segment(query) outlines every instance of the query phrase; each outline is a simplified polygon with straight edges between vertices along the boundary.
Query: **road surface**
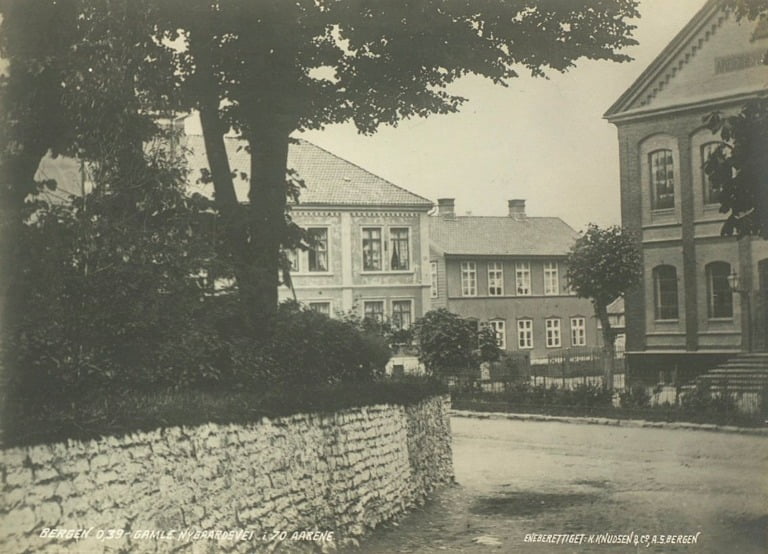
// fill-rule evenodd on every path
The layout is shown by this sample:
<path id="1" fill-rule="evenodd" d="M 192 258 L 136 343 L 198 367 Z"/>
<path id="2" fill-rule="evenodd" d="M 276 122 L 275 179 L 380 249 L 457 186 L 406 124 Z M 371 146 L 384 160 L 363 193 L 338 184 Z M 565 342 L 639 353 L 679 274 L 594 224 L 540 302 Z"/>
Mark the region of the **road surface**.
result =
<path id="1" fill-rule="evenodd" d="M 427 504 L 416 509 L 395 524 L 383 526 L 363 541 L 357 551 L 366 553 L 423 552 L 659 552 L 768 553 L 768 437 L 713 432 L 484 419 L 452 418 L 456 485 L 439 491 Z"/>

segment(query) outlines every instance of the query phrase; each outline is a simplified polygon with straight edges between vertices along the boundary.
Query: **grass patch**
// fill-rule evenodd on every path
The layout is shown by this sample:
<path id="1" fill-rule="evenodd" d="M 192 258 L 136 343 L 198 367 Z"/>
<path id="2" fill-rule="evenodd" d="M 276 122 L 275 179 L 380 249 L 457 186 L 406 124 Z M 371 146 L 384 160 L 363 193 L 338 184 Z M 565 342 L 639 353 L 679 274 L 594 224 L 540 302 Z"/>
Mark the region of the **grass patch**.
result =
<path id="1" fill-rule="evenodd" d="M 632 419 L 663 422 L 683 422 L 703 424 L 732 425 L 747 427 L 761 427 L 765 425 L 764 419 L 758 414 L 745 414 L 736 412 L 727 414 L 690 410 L 673 406 L 660 406 L 640 408 L 628 408 L 608 406 L 591 406 L 545 405 L 522 403 L 513 403 L 497 400 L 487 400 L 453 395 L 452 400 L 452 408 L 458 410 L 467 410 L 483 412 L 495 412 L 518 413 L 571 417 L 601 417 L 617 419 Z"/>
<path id="2" fill-rule="evenodd" d="M 412 405 L 434 395 L 448 393 L 442 384 L 426 380 L 409 380 L 276 389 L 260 391 L 231 389 L 142 391 L 130 390 L 115 393 L 93 392 L 77 399 L 41 399 L 19 398 L 9 400 L 4 421 L 4 447 L 19 446 L 67 441 L 67 439 L 86 440 L 106 436 L 119 436 L 135 432 L 175 426 L 195 426 L 207 423 L 238 424 L 257 422 L 264 417 L 272 418 L 300 413 L 330 413 L 349 408 L 380 404 Z"/>

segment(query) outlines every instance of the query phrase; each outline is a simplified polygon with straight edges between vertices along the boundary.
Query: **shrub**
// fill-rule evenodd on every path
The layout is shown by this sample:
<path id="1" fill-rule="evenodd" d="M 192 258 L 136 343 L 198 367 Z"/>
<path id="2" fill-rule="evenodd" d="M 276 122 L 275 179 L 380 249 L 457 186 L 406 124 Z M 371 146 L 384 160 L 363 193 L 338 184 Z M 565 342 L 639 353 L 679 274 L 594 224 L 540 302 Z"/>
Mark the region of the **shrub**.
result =
<path id="1" fill-rule="evenodd" d="M 642 385 L 635 385 L 624 391 L 620 392 L 620 405 L 624 408 L 645 408 L 650 406 L 651 396 L 646 387 Z"/>
<path id="2" fill-rule="evenodd" d="M 681 408 L 686 411 L 700 413 L 723 415 L 736 413 L 737 409 L 736 403 L 731 395 L 725 395 L 721 393 L 713 393 L 707 384 L 701 383 L 697 383 L 694 389 L 681 394 L 680 399 Z"/>
<path id="3" fill-rule="evenodd" d="M 269 375 L 270 381 L 279 384 L 324 384 L 342 382 L 369 381 L 381 376 L 390 357 L 390 351 L 385 338 L 375 333 L 358 329 L 348 321 L 336 320 L 291 302 L 281 304 L 259 349 L 262 359 L 272 370 Z"/>
<path id="4" fill-rule="evenodd" d="M 463 318 L 445 309 L 442 308 L 428 312 L 414 323 L 415 338 L 419 346 L 419 358 L 430 372 L 447 375 L 464 372 L 469 369 L 478 366 L 481 362 L 497 360 L 499 356 L 499 350 L 497 346 L 494 332 L 488 327 L 478 328 L 477 321 Z"/>

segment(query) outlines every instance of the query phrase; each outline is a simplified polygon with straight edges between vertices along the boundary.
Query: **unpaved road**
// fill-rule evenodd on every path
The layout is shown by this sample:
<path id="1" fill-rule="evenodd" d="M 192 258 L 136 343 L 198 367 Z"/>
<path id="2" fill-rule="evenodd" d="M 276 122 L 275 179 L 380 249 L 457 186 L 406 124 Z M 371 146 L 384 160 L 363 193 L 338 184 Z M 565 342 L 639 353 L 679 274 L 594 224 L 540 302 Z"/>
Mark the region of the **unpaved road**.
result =
<path id="1" fill-rule="evenodd" d="M 364 540 L 357 551 L 365 553 L 424 552 L 659 552 L 768 553 L 768 437 L 699 431 L 637 428 L 544 422 L 474 419 L 458 417 L 452 419 L 455 472 L 458 485 L 441 490 L 427 504 L 411 512 L 396 525 L 387 525 Z M 526 543 L 526 535 L 584 534 L 581 544 Z M 590 537 L 605 534 L 630 538 L 631 545 L 588 543 Z M 680 540 L 688 541 L 698 533 L 696 544 L 679 544 Z M 658 544 L 673 535 L 676 544 Z M 650 544 L 634 544 L 634 536 Z"/>

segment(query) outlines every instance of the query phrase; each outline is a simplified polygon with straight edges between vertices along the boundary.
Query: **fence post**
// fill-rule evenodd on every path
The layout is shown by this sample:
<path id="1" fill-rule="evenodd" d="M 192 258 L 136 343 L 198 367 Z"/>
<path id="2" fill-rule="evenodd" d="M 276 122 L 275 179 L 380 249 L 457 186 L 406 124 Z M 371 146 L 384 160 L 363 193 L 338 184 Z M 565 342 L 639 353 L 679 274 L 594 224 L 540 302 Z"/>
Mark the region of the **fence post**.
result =
<path id="1" fill-rule="evenodd" d="M 562 361 L 561 366 L 562 386 L 564 390 L 566 387 L 566 369 L 568 362 L 568 354 L 564 352 Z"/>

